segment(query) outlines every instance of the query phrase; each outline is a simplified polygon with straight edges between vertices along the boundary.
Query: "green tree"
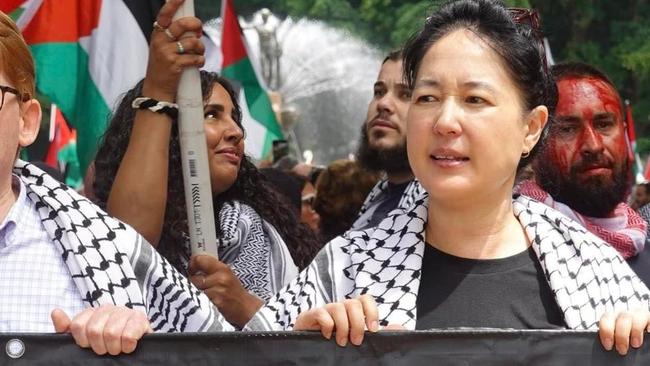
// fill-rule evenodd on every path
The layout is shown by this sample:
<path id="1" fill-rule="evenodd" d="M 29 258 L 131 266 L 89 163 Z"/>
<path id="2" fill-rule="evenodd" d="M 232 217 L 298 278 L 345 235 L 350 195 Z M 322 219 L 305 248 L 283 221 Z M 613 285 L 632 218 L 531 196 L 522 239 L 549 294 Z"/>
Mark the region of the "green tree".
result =
<path id="1" fill-rule="evenodd" d="M 622 97 L 632 103 L 639 148 L 641 155 L 650 152 L 650 139 L 644 136 L 650 136 L 650 125 L 648 118 L 650 111 L 650 38 L 650 3 L 645 0 L 531 0 L 532 5 L 540 10 L 544 26 L 556 61 L 580 61 L 595 65 L 604 71 L 616 85 Z"/>
<path id="2" fill-rule="evenodd" d="M 256 11 L 262 8 L 269 8 L 279 17 L 290 16 L 297 18 L 307 18 L 325 21 L 332 26 L 344 29 L 365 39 L 380 48 L 386 50 L 398 47 L 423 24 L 427 16 L 445 0 L 413 0 L 409 1 L 399 0 L 281 0 L 277 1 L 265 0 L 248 0 L 246 1 L 234 1 L 234 5 L 239 15 L 246 17 L 250 16 Z M 198 16 L 204 20 L 210 19 L 218 16 L 221 4 L 212 0 L 195 0 L 195 5 Z M 529 0 L 509 0 L 505 2 L 510 6 L 529 7 Z"/>
<path id="3" fill-rule="evenodd" d="M 632 103 L 641 153 L 650 153 L 650 136 L 650 0 L 505 0 L 507 6 L 520 7 L 534 7 L 540 11 L 544 30 L 548 38 L 556 62 L 573 60 L 586 62 L 594 65 L 606 72 L 616 85 L 624 99 L 629 99 Z M 280 17 L 309 18 L 321 20 L 335 27 L 345 29 L 385 51 L 401 46 L 406 39 L 422 25 L 428 15 L 439 6 L 442 0 L 312 0 L 250 0 L 242 1 L 234 0 L 239 15 L 249 16 L 259 9 L 267 7 Z M 220 3 L 213 0 L 195 0 L 197 12 L 203 20 L 219 15 Z"/>

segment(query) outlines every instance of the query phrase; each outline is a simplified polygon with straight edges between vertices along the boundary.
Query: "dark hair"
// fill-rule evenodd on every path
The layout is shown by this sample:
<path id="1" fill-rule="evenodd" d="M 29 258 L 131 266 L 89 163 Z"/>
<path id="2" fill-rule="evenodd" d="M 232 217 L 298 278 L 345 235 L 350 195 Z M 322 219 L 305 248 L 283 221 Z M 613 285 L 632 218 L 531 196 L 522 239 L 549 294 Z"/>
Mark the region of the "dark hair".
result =
<path id="1" fill-rule="evenodd" d="M 552 66 L 551 72 L 556 82 L 569 77 L 582 78 L 593 78 L 600 79 L 611 87 L 619 100 L 619 102 L 622 112 L 624 110 L 620 96 L 615 85 L 604 72 L 594 66 L 581 62 L 564 62 Z"/>
<path id="2" fill-rule="evenodd" d="M 319 248 L 319 244 L 310 233 L 308 228 L 296 224 L 299 220 L 294 211 L 279 197 L 249 158 L 245 155 L 242 160 L 236 181 L 227 191 L 213 197 L 215 218 L 225 202 L 236 200 L 251 206 L 262 218 L 274 226 L 284 240 L 297 266 L 302 269 L 309 263 Z M 131 107 L 132 101 L 142 94 L 142 80 L 135 87 L 126 93 L 116 110 L 104 135 L 95 160 L 96 174 L 94 188 L 100 206 L 105 207 L 116 174 L 127 148 L 136 111 Z M 188 228 L 182 172 L 178 128 L 174 121 L 169 146 L 168 194 L 163 228 L 157 250 L 178 269 L 184 272 L 181 259 L 183 254 L 182 244 L 186 239 Z M 218 83 L 227 91 L 233 103 L 232 119 L 241 127 L 242 115 L 234 89 L 228 81 L 215 73 L 201 71 L 201 84 L 202 94 L 205 100 L 209 99 L 214 84 Z M 217 224 L 217 236 L 221 233 Z"/>
<path id="3" fill-rule="evenodd" d="M 639 183 L 638 186 L 640 186 L 644 187 L 646 194 L 646 195 L 650 194 L 650 182 L 642 182 L 644 183 Z"/>
<path id="4" fill-rule="evenodd" d="M 386 63 L 388 60 L 396 62 L 403 60 L 403 50 L 401 49 L 396 49 L 398 50 L 393 50 L 389 52 L 382 62 L 382 65 Z"/>
<path id="5" fill-rule="evenodd" d="M 297 175 L 289 173 L 277 168 L 262 168 L 260 171 L 277 192 L 281 194 L 295 211 L 298 216 L 300 215 L 301 205 L 301 194 L 304 187 L 307 182 L 306 178 L 301 177 Z"/>
<path id="6" fill-rule="evenodd" d="M 330 163 L 320 175 L 316 184 L 316 195 L 313 207 L 320 216 L 321 234 L 325 242 L 329 241 L 350 229 L 357 217 L 366 197 L 381 177 L 379 173 L 364 169 L 358 162 L 345 159 L 341 159 Z"/>
<path id="7" fill-rule="evenodd" d="M 605 73 L 596 67 L 582 62 L 564 62 L 556 64 L 551 67 L 551 73 L 556 81 L 569 77 L 577 77 L 581 78 L 586 77 L 592 77 L 600 79 L 608 84 L 616 90 L 616 88 L 613 83 Z"/>
<path id="8" fill-rule="evenodd" d="M 518 170 L 530 162 L 544 143 L 554 112 L 557 100 L 557 89 L 551 75 L 547 70 L 546 61 L 538 29 L 524 22 L 516 21 L 502 2 L 495 0 L 459 0 L 447 2 L 443 5 L 427 19 L 422 29 L 408 40 L 404 48 L 404 72 L 408 86 L 413 88 L 421 62 L 429 48 L 442 37 L 456 30 L 469 29 L 488 44 L 502 59 L 506 68 L 520 91 L 526 108 L 530 110 L 540 105 L 545 105 L 549 111 L 549 119 L 538 142 L 527 157 L 520 160 Z"/>

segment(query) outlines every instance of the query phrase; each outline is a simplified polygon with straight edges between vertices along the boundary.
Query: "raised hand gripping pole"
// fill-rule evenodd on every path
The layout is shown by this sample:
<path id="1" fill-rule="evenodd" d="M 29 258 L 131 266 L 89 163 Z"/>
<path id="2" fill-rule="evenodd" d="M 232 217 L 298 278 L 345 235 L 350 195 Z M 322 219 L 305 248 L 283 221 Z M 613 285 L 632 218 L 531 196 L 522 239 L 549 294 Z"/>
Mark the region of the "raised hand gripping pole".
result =
<path id="1" fill-rule="evenodd" d="M 179 107 L 179 135 L 188 223 L 192 255 L 203 254 L 218 256 L 212 196 L 207 148 L 203 120 L 203 102 L 199 69 L 195 67 L 184 68 L 180 79 L 176 101 Z M 186 0 L 174 15 L 173 20 L 185 17 L 195 16 L 193 0 Z"/>

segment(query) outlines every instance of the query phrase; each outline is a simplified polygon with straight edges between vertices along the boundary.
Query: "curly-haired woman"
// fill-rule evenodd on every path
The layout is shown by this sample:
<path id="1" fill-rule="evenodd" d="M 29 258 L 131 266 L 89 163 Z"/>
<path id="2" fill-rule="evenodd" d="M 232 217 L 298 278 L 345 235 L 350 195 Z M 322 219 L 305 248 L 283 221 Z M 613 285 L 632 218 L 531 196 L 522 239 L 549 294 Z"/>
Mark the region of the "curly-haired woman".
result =
<path id="1" fill-rule="evenodd" d="M 158 16 L 158 29 L 153 31 L 146 77 L 124 96 L 113 117 L 95 161 L 96 174 L 95 195 L 108 212 L 133 226 L 172 263 L 183 272 L 188 273 L 195 284 L 205 292 L 231 322 L 241 325 L 267 299 L 297 274 L 296 264 L 301 268 L 310 261 L 316 242 L 289 207 L 285 206 L 244 153 L 244 132 L 241 122 L 242 116 L 234 90 L 226 80 L 213 73 L 201 72 L 201 84 L 204 101 L 204 122 L 219 247 L 219 260 L 210 256 L 197 256 L 190 258 L 187 235 L 188 229 L 176 118 L 146 109 L 133 109 L 132 103 L 136 97 L 145 97 L 158 102 L 174 102 L 182 67 L 202 65 L 204 48 L 198 37 L 193 36 L 176 39 L 178 35 L 201 32 L 201 22 L 195 18 L 185 18 L 171 22 L 174 6 L 166 6 Z"/>

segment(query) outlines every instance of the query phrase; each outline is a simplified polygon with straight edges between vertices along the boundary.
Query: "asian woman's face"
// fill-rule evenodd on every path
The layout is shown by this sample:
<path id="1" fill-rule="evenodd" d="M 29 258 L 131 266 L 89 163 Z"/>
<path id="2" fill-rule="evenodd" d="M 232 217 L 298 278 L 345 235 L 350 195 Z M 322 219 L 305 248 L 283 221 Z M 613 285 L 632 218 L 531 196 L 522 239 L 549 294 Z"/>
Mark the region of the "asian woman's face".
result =
<path id="1" fill-rule="evenodd" d="M 408 154 L 412 170 L 432 199 L 453 204 L 473 201 L 478 195 L 511 194 L 518 164 L 523 153 L 530 151 L 536 143 L 547 116 L 546 107 L 540 106 L 529 112 L 524 109 L 522 94 L 508 72 L 501 57 L 483 40 L 466 28 L 448 33 L 433 44 L 426 53 L 417 72 L 407 123 Z"/>

